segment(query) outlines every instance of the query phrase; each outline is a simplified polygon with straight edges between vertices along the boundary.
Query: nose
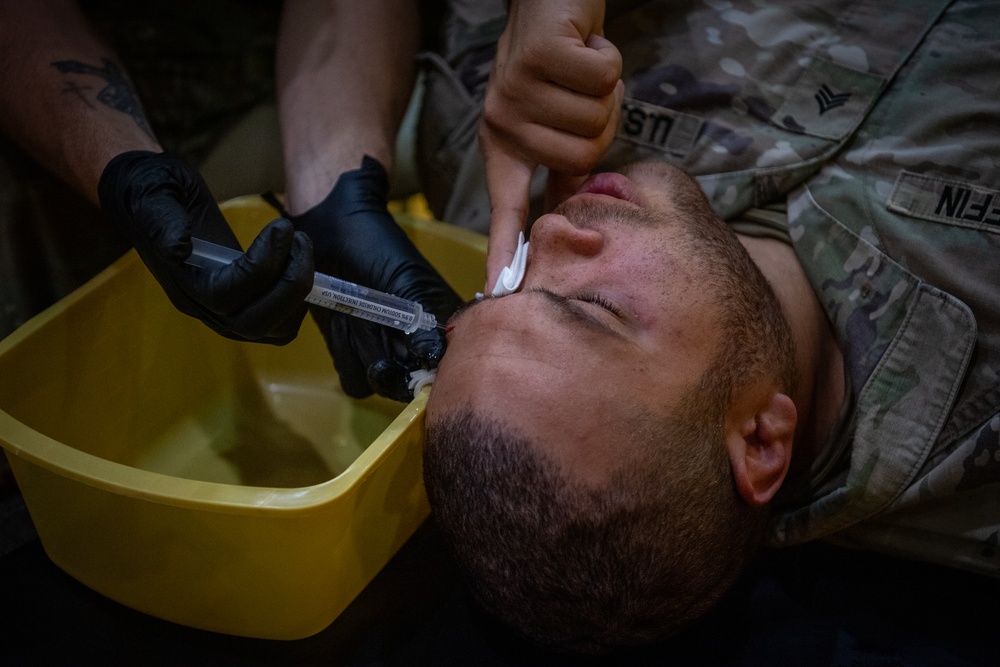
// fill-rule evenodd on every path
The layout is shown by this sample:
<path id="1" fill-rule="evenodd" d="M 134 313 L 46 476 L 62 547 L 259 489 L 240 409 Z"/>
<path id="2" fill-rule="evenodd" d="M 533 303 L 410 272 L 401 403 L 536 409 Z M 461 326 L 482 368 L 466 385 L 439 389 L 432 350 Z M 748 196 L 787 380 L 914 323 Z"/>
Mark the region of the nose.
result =
<path id="1" fill-rule="evenodd" d="M 538 218 L 532 227 L 530 238 L 532 248 L 537 251 L 566 252 L 587 257 L 597 255 L 604 246 L 604 236 L 598 230 L 579 227 L 575 225 L 565 216 L 557 214 L 547 214 Z"/>

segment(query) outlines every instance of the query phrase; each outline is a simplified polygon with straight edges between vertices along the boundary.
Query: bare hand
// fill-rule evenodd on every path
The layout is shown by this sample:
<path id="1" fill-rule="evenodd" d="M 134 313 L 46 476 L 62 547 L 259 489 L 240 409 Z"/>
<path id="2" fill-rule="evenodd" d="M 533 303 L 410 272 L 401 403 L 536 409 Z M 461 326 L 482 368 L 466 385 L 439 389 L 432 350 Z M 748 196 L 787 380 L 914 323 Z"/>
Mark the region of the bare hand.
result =
<path id="1" fill-rule="evenodd" d="M 531 176 L 540 164 L 550 169 L 549 202 L 555 203 L 574 191 L 610 145 L 616 129 L 623 90 L 621 80 L 621 56 L 616 47 L 603 37 L 604 2 L 591 0 L 564 2 L 524 0 L 512 2 L 508 25 L 500 39 L 487 90 L 479 136 L 485 162 L 491 206 L 490 243 L 487 260 L 487 291 L 495 282 L 500 272 L 512 260 L 519 232 L 525 230 Z"/>

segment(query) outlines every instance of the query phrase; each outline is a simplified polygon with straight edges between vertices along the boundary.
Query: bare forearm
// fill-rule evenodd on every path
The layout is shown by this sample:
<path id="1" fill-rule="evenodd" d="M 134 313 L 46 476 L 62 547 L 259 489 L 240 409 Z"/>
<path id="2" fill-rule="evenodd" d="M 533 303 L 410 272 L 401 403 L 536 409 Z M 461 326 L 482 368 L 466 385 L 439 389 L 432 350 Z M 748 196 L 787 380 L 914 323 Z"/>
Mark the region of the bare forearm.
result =
<path id="1" fill-rule="evenodd" d="M 419 24 L 416 2 L 409 0 L 376 0 L 333 2 L 326 0 L 295 0 L 285 3 L 277 56 L 277 83 L 285 162 L 288 210 L 297 215 L 318 203 L 330 192 L 340 173 L 358 167 L 365 153 L 379 160 L 387 169 L 391 168 L 396 135 L 412 90 L 415 73 L 414 56 L 419 44 Z"/>
<path id="2" fill-rule="evenodd" d="M 102 169 L 115 154 L 132 149 L 159 149 L 121 64 L 110 49 L 99 40 L 74 2 L 62 0 L 40 0 L 30 2 L 0 1 L 0 129 L 44 166 L 96 203 L 98 182 Z"/>

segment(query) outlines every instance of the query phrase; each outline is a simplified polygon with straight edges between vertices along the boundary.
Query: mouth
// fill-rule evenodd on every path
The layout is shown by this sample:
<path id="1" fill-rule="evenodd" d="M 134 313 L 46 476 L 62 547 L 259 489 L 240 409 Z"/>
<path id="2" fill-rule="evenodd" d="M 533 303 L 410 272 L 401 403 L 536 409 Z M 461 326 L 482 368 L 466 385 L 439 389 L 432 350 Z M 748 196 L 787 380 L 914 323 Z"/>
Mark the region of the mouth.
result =
<path id="1" fill-rule="evenodd" d="M 582 184 L 576 194 L 588 194 L 601 195 L 621 200 L 638 205 L 642 205 L 642 200 L 634 184 L 625 175 L 618 173 L 608 172 L 594 175 Z"/>

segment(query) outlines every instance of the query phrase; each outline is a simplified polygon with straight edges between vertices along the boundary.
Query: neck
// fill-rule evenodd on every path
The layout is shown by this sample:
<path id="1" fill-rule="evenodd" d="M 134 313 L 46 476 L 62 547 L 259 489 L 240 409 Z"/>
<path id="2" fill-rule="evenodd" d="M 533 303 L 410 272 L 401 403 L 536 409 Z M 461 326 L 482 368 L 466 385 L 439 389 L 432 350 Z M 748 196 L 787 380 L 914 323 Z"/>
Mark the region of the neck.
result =
<path id="1" fill-rule="evenodd" d="M 792 459 L 786 484 L 795 489 L 797 478 L 808 472 L 810 465 L 836 424 L 845 398 L 845 381 L 843 369 L 843 356 L 828 320 L 792 248 L 777 240 L 738 235 L 740 240 L 767 279 L 781 304 L 795 344 L 796 386 L 791 396 L 799 413 Z"/>

